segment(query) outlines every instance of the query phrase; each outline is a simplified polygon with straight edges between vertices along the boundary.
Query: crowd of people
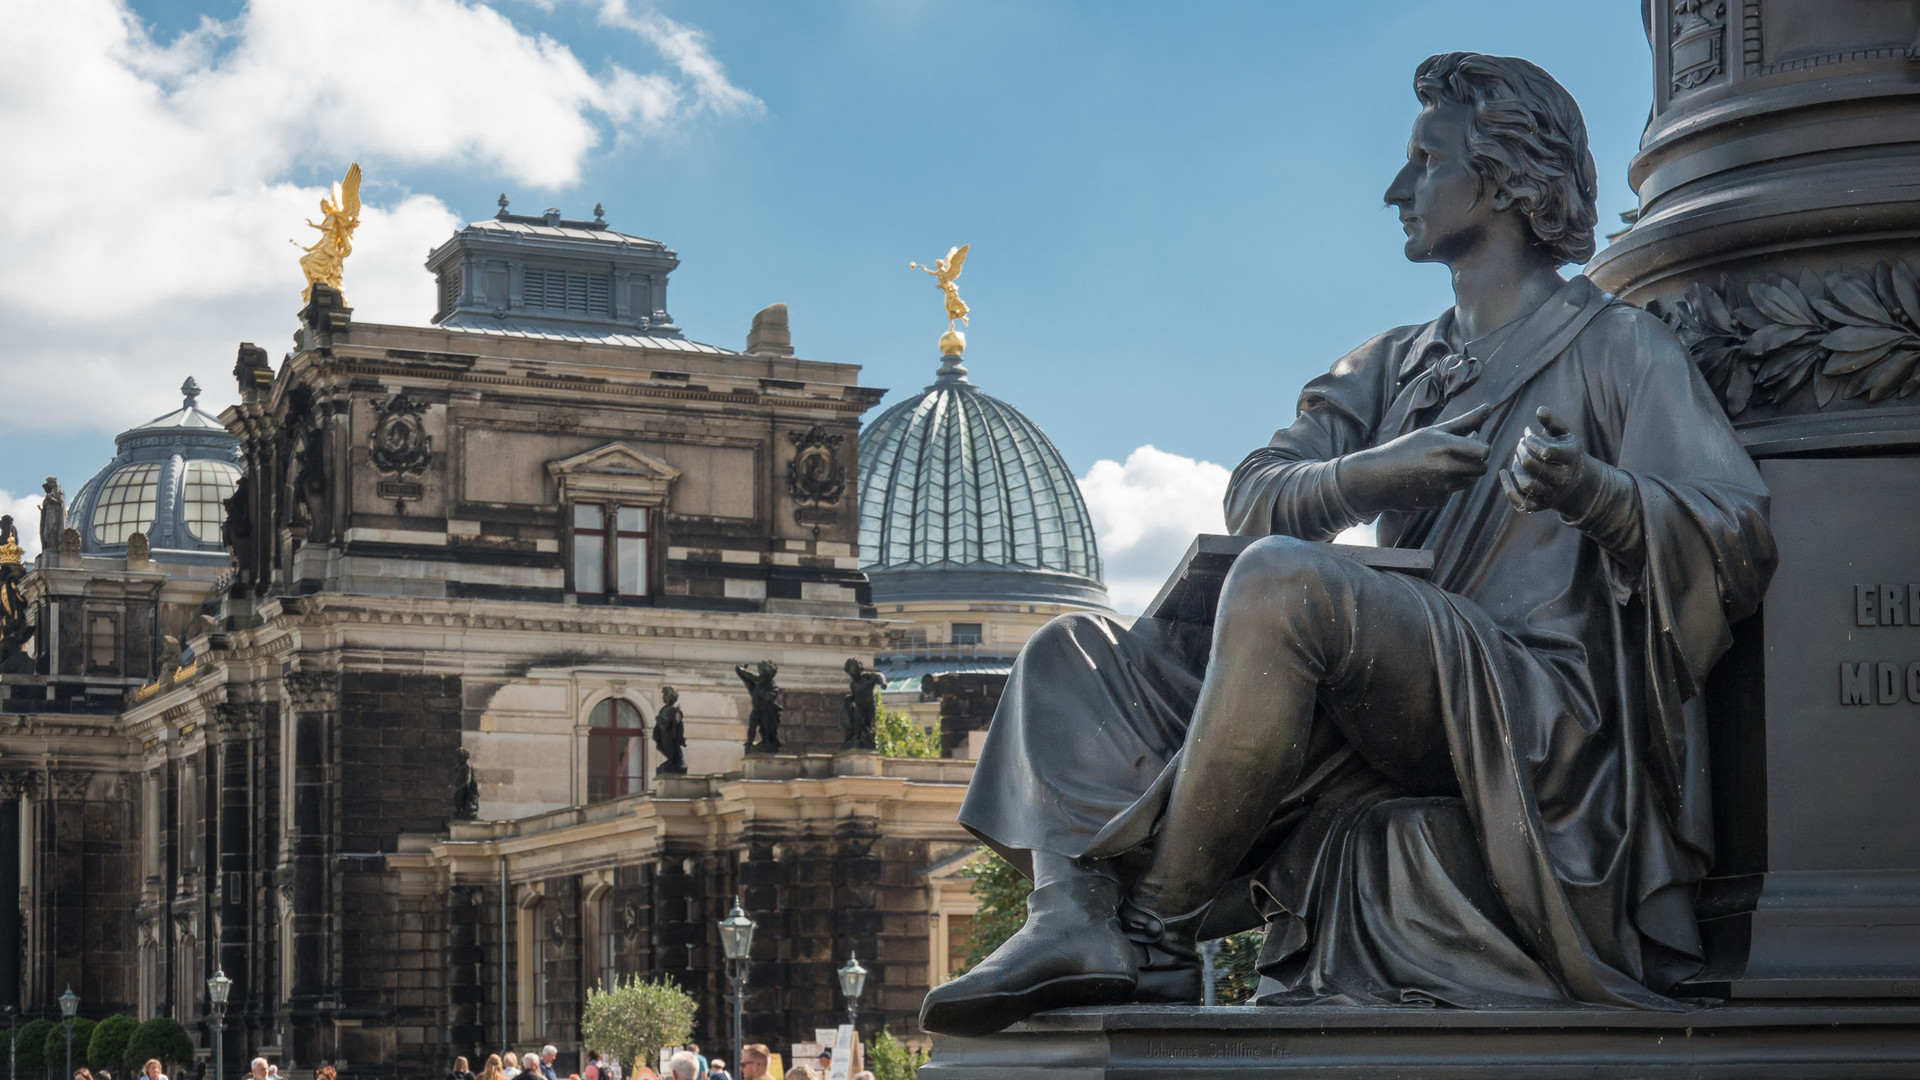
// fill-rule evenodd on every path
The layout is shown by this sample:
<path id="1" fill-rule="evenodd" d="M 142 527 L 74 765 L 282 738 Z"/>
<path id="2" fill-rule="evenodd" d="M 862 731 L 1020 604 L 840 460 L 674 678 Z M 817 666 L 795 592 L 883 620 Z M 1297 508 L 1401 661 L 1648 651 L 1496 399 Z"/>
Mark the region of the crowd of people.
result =
<path id="1" fill-rule="evenodd" d="M 696 1043 L 690 1043 L 667 1059 L 665 1076 L 642 1064 L 628 1070 L 590 1048 L 580 1072 L 569 1074 L 568 1080 L 735 1080 L 724 1059 L 704 1057 Z M 553 1066 L 559 1049 L 547 1044 L 539 1052 L 516 1055 L 511 1051 L 490 1055 L 476 1075 L 466 1057 L 456 1057 L 446 1080 L 564 1080 Z M 741 1051 L 738 1080 L 770 1080 L 771 1050 L 765 1044 L 750 1044 Z M 784 1080 L 829 1080 L 831 1051 L 821 1051 L 816 1065 L 797 1062 L 785 1069 Z M 875 1080 L 872 1072 L 856 1071 L 848 1080 Z"/>

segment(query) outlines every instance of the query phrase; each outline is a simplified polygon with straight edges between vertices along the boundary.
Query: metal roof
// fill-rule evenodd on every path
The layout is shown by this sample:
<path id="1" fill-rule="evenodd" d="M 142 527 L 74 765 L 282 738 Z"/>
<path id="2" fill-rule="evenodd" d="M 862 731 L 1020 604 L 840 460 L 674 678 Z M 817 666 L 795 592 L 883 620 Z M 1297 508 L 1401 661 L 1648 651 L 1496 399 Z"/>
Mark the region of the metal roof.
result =
<path id="1" fill-rule="evenodd" d="M 1031 600 L 1107 606 L 1093 527 L 1073 473 L 1044 432 L 1018 409 L 985 393 L 967 379 L 966 369 L 950 357 L 931 386 L 883 413 L 860 436 L 860 548 L 876 602 L 921 598 Z"/>

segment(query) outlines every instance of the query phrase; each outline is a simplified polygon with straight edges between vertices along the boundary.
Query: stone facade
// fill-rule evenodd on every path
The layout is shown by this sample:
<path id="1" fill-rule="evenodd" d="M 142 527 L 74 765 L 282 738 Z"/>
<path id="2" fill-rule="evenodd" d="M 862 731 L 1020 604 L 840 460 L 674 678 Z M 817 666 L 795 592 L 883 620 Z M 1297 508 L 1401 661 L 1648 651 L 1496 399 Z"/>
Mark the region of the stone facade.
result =
<path id="1" fill-rule="evenodd" d="M 0 842 L 17 842 L 25 949 L 17 999 L 24 1015 L 47 1015 L 70 982 L 88 1014 L 174 1015 L 207 1047 L 206 979 L 218 968 L 235 980 L 227 1020 L 229 1062 L 265 1052 L 293 1077 L 330 1063 L 351 1077 L 441 1074 L 452 1057 L 553 1042 L 574 1062 L 585 993 L 619 975 L 671 976 L 699 998 L 702 1045 L 733 1057 L 715 925 L 737 892 L 758 923 L 747 1034 L 760 1042 L 808 1040 L 844 1010 L 832 972 L 855 949 L 872 971 L 861 1028 L 912 1034 L 937 922 L 928 868 L 974 849 L 953 818 L 972 763 L 840 756 L 846 658 L 872 659 L 887 640 L 858 560 L 853 502 L 859 419 L 883 391 L 858 385 L 856 367 L 794 358 L 783 307 L 761 312 L 747 353 L 688 341 L 663 313 L 670 251 L 624 278 L 627 299 L 549 327 L 522 311 L 542 275 L 628 239 L 586 222 L 545 225 L 504 215 L 482 235 L 456 234 L 434 266 L 464 278 L 438 328 L 357 324 L 339 291 L 316 284 L 291 350 L 277 366 L 246 345 L 235 368 L 242 400 L 219 418 L 238 441 L 240 477 L 222 528 L 231 568 L 127 542 L 127 552 L 45 556 L 23 586 L 37 610 L 39 672 L 0 679 L 0 752 L 18 771 L 0 774 Z M 748 697 L 735 667 L 773 660 L 784 703 L 781 754 L 744 753 Z M 666 686 L 679 691 L 689 775 L 656 779 L 652 724 Z M 501 293 L 491 260 L 502 231 L 519 236 Z M 460 818 L 461 750 L 477 790 L 477 819 Z M 511 317 L 487 322 L 495 294 L 510 297 Z"/>

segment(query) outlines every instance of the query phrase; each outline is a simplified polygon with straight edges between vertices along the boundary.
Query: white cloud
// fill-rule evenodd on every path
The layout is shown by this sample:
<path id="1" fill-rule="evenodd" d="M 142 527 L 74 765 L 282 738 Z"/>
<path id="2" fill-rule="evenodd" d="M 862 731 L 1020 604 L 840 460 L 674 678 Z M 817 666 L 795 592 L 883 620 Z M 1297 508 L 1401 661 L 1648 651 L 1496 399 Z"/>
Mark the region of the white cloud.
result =
<path id="1" fill-rule="evenodd" d="M 1123 463 L 1110 460 L 1097 461 L 1079 483 L 1094 525 L 1108 591 L 1117 611 L 1138 614 L 1159 590 L 1197 533 L 1224 533 L 1223 499 L 1230 473 L 1224 466 L 1169 453 L 1146 444 L 1133 451 Z"/>
<path id="2" fill-rule="evenodd" d="M 1140 613 L 1168 578 L 1197 534 L 1225 534 L 1224 498 L 1231 472 L 1224 466 L 1161 451 L 1149 444 L 1135 449 L 1124 463 L 1108 460 L 1097 461 L 1079 483 L 1094 525 L 1108 591 L 1116 610 L 1129 614 Z M 1374 544 L 1374 527 L 1370 522 L 1345 531 L 1334 542 L 1367 545 Z"/>
<path id="3" fill-rule="evenodd" d="M 345 285 L 359 319 L 418 323 L 432 310 L 432 283 L 420 262 L 461 222 L 438 198 L 409 193 L 392 178 L 420 165 L 473 169 L 544 189 L 572 184 L 608 131 L 621 138 L 657 137 L 695 116 L 753 112 L 761 103 L 729 81 L 699 32 L 650 13 L 619 10 L 620 25 L 653 45 L 667 63 L 661 72 L 636 72 L 611 63 L 593 73 L 569 48 L 474 0 L 255 0 L 229 23 L 209 20 L 171 42 L 154 41 L 122 0 L 64 0 L 16 13 L 0 43 L 0 140 L 8 161 L 0 191 L 0 273 L 0 361 L 16 397 L 37 407 L 9 421 L 34 426 L 120 424 L 142 420 L 185 374 L 197 373 L 217 408 L 236 341 L 253 339 L 275 353 L 291 332 L 302 281 L 291 239 L 307 244 L 322 189 L 292 182 L 319 167 L 335 175 L 356 158 L 367 165 L 364 211 Z"/>

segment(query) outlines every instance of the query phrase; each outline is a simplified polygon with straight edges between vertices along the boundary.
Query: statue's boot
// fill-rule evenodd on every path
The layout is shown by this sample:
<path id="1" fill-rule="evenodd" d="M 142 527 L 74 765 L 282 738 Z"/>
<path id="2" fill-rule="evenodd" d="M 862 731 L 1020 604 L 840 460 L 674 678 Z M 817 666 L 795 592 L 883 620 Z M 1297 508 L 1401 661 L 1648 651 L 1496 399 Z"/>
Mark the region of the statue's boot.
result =
<path id="1" fill-rule="evenodd" d="M 1197 934 L 1206 913 L 1207 905 L 1181 916 L 1165 918 L 1129 899 L 1121 905 L 1120 916 L 1123 928 L 1136 947 L 1140 973 L 1131 1001 L 1152 1004 L 1200 1004 L 1204 997 L 1204 981 Z"/>
<path id="2" fill-rule="evenodd" d="M 973 1036 L 990 1034 L 1035 1013 L 1062 1007 L 1118 1003 L 1130 1000 L 1138 980 L 1137 948 L 1122 928 L 1118 915 L 1121 889 L 1116 872 L 1106 863 L 1086 865 L 1062 856 L 1034 852 L 1035 887 L 1028 900 L 1029 915 L 1023 927 L 968 973 L 929 991 L 920 1014 L 921 1029 L 950 1035 Z"/>

